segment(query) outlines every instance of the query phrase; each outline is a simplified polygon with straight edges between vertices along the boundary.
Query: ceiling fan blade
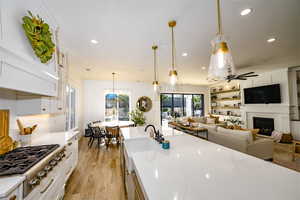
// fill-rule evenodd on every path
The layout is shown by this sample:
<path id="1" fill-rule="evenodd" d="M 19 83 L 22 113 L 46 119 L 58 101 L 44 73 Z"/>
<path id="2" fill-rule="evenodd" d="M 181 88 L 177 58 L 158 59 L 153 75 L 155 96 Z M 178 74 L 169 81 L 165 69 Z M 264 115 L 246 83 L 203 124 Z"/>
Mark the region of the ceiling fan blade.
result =
<path id="1" fill-rule="evenodd" d="M 257 77 L 259 75 L 255 74 L 254 75 L 250 75 L 244 76 L 242 77 Z"/>

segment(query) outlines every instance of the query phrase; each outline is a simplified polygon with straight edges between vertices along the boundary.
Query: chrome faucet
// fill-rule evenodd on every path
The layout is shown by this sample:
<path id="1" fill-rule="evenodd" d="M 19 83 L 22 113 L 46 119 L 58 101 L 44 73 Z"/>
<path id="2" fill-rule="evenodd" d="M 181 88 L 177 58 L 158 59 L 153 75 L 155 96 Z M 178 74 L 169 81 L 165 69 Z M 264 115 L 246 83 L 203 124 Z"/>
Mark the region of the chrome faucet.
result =
<path id="1" fill-rule="evenodd" d="M 157 142 L 161 143 L 165 140 L 164 139 L 162 134 L 160 134 L 159 130 L 156 130 L 155 126 L 150 124 L 146 126 L 144 131 L 146 132 L 149 127 L 152 127 L 154 131 L 154 135 L 155 134 L 154 138 Z"/>

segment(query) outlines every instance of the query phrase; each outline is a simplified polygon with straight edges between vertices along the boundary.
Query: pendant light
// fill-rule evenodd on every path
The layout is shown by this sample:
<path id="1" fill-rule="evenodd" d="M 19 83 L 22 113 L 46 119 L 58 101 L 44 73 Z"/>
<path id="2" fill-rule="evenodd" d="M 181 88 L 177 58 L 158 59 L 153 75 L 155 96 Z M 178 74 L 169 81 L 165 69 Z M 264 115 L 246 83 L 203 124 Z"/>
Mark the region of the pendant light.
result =
<path id="1" fill-rule="evenodd" d="M 116 73 L 114 72 L 112 73 L 113 87 L 112 95 L 113 97 L 113 114 L 112 119 L 113 121 L 117 119 L 117 98 L 118 98 L 116 93 L 115 92 L 115 77 Z"/>
<path id="2" fill-rule="evenodd" d="M 212 48 L 212 52 L 208 73 L 208 79 L 213 80 L 227 80 L 229 76 L 230 77 L 234 76 L 235 74 L 235 68 L 230 50 L 227 42 L 224 35 L 223 36 L 222 27 L 221 15 L 220 6 L 220 0 L 217 0 L 217 4 L 218 24 L 218 32 L 216 36 L 211 42 Z"/>
<path id="3" fill-rule="evenodd" d="M 177 81 L 178 76 L 177 72 L 175 68 L 175 45 L 174 32 L 174 28 L 176 25 L 176 21 L 170 21 L 168 24 L 171 29 L 172 37 L 172 67 L 170 71 L 169 72 L 169 76 L 171 85 L 175 85 Z"/>
<path id="4" fill-rule="evenodd" d="M 152 84 L 153 84 L 154 91 L 157 91 L 159 84 L 157 80 L 157 61 L 156 56 L 157 58 L 156 52 L 158 48 L 158 46 L 154 45 L 153 47 L 152 45 L 152 49 L 154 54 L 154 80 Z"/>

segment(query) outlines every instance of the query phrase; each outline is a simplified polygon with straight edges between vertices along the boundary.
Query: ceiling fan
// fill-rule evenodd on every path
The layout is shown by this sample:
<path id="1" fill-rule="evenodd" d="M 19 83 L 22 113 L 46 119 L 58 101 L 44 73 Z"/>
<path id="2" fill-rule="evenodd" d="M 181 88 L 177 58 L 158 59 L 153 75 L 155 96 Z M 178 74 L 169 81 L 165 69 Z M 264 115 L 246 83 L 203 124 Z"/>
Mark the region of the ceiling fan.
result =
<path id="1" fill-rule="evenodd" d="M 252 77 L 257 77 L 258 75 L 254 73 L 256 72 L 249 72 L 247 73 L 246 73 L 238 75 L 231 75 L 227 76 L 226 80 L 227 80 L 228 83 L 233 80 L 247 80 L 247 78 Z"/>

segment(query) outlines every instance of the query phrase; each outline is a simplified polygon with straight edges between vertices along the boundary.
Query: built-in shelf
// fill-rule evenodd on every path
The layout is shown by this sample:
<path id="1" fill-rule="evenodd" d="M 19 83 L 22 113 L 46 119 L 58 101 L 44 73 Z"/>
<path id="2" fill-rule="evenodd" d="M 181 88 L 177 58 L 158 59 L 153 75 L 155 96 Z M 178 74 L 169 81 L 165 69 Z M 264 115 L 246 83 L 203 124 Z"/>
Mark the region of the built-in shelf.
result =
<path id="1" fill-rule="evenodd" d="M 236 109 L 240 109 L 240 107 L 239 107 L 226 106 L 222 107 L 210 107 L 215 110 L 222 109 L 229 109 L 227 110 Z"/>
<path id="2" fill-rule="evenodd" d="M 213 114 L 211 115 L 220 116 L 224 116 L 235 117 L 240 118 L 241 116 L 232 115 L 218 114 Z"/>
<path id="3" fill-rule="evenodd" d="M 212 102 L 216 102 L 225 101 L 239 101 L 242 99 L 240 98 L 224 98 L 222 99 L 216 99 L 212 100 Z"/>
<path id="4" fill-rule="evenodd" d="M 233 89 L 231 90 L 226 90 L 214 92 L 211 92 L 211 95 L 225 93 L 238 92 L 241 90 L 239 89 Z"/>

